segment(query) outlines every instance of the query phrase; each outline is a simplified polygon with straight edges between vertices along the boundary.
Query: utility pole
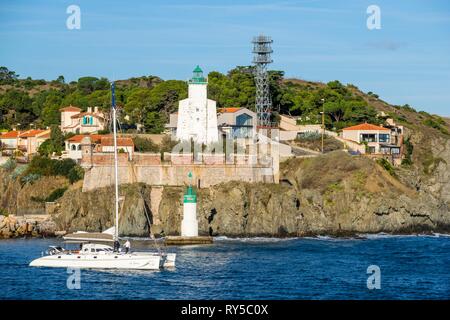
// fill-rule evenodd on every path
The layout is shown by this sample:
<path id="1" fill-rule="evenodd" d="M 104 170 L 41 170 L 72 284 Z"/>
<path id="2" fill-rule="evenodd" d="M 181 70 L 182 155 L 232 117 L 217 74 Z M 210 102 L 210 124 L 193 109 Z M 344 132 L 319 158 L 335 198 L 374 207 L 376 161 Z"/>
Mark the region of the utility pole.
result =
<path id="1" fill-rule="evenodd" d="M 321 101 L 322 103 L 322 129 L 321 146 L 321 151 L 322 155 L 324 152 L 324 142 L 325 124 L 325 120 L 324 113 L 325 115 L 324 108 L 324 101 L 325 101 L 322 97 Z"/>

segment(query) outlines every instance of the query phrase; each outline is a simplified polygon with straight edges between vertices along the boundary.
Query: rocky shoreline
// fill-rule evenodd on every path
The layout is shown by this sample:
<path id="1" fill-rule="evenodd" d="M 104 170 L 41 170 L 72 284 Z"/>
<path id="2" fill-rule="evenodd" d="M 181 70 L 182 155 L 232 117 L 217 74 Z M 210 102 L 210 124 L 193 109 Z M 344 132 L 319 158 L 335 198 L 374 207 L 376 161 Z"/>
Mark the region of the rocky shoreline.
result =
<path id="1" fill-rule="evenodd" d="M 56 225 L 54 221 L 49 217 L 43 218 L 37 218 L 22 216 L 18 216 L 12 215 L 6 216 L 0 215 L 0 239 L 18 238 L 29 237 L 51 237 L 56 235 Z"/>

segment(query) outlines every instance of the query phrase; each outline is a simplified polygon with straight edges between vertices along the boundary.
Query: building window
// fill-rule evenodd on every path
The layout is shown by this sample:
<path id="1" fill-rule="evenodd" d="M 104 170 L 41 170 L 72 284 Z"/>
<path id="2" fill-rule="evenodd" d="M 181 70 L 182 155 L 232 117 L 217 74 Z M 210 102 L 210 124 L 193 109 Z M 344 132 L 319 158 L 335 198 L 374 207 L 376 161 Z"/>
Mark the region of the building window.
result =
<path id="1" fill-rule="evenodd" d="M 360 134 L 360 142 L 376 142 L 376 134 Z"/>
<path id="2" fill-rule="evenodd" d="M 390 135 L 388 134 L 379 134 L 379 142 L 383 142 L 385 143 L 390 141 Z"/>
<path id="3" fill-rule="evenodd" d="M 247 114 L 244 113 L 236 117 L 236 125 L 239 126 L 252 126 L 252 120 L 253 120 L 251 116 Z"/>
<path id="4" fill-rule="evenodd" d="M 373 146 L 369 146 L 368 149 L 368 153 L 370 154 L 374 154 L 375 152 L 375 147 Z"/>
<path id="5" fill-rule="evenodd" d="M 71 150 L 74 150 L 72 151 L 76 150 L 76 145 L 74 144 L 71 145 Z"/>

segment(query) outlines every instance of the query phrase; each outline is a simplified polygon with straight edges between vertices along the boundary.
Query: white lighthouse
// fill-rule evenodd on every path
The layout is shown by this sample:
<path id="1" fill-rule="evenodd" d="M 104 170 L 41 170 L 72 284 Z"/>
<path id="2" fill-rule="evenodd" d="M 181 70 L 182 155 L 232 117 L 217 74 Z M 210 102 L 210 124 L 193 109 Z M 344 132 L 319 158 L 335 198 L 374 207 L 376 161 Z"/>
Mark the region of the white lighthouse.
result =
<path id="1" fill-rule="evenodd" d="M 190 181 L 183 198 L 183 215 L 181 223 L 181 236 L 170 236 L 165 237 L 165 241 L 166 245 L 184 245 L 205 244 L 209 244 L 213 243 L 213 238 L 210 236 L 199 236 L 198 233 L 197 204 L 197 196 L 192 186 L 192 181 Z M 192 180 L 192 174 L 193 173 L 189 172 L 188 176 L 190 180 Z"/>
<path id="2" fill-rule="evenodd" d="M 210 144 L 218 141 L 218 130 L 217 123 L 216 102 L 207 98 L 207 80 L 203 75 L 203 71 L 198 65 L 193 71 L 193 76 L 188 83 L 188 98 L 183 100 L 179 101 L 178 120 L 176 137 L 182 141 L 188 141 L 192 139 L 197 143 Z"/>

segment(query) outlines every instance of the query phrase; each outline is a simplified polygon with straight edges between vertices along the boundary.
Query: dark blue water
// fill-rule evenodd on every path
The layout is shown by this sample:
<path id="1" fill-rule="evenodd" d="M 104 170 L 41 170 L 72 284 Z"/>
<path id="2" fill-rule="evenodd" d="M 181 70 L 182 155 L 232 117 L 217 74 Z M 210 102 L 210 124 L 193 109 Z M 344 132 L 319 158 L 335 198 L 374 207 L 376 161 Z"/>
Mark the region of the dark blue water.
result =
<path id="1" fill-rule="evenodd" d="M 53 239 L 11 240 L 0 240 L 0 299 L 450 299 L 450 237 L 446 236 L 371 236 L 365 239 L 299 239 L 281 240 L 273 239 L 245 240 L 232 240 L 220 239 L 210 246 L 172 247 L 171 251 L 177 252 L 177 268 L 172 271 L 142 272 L 81 270 L 81 290 L 67 289 L 67 269 L 30 268 L 27 264 L 49 246 L 59 242 Z M 379 265 L 381 272 L 381 289 L 368 290 L 367 285 L 367 269 L 368 265 Z M 143 241 L 133 245 L 142 249 L 153 246 L 151 241 Z"/>

